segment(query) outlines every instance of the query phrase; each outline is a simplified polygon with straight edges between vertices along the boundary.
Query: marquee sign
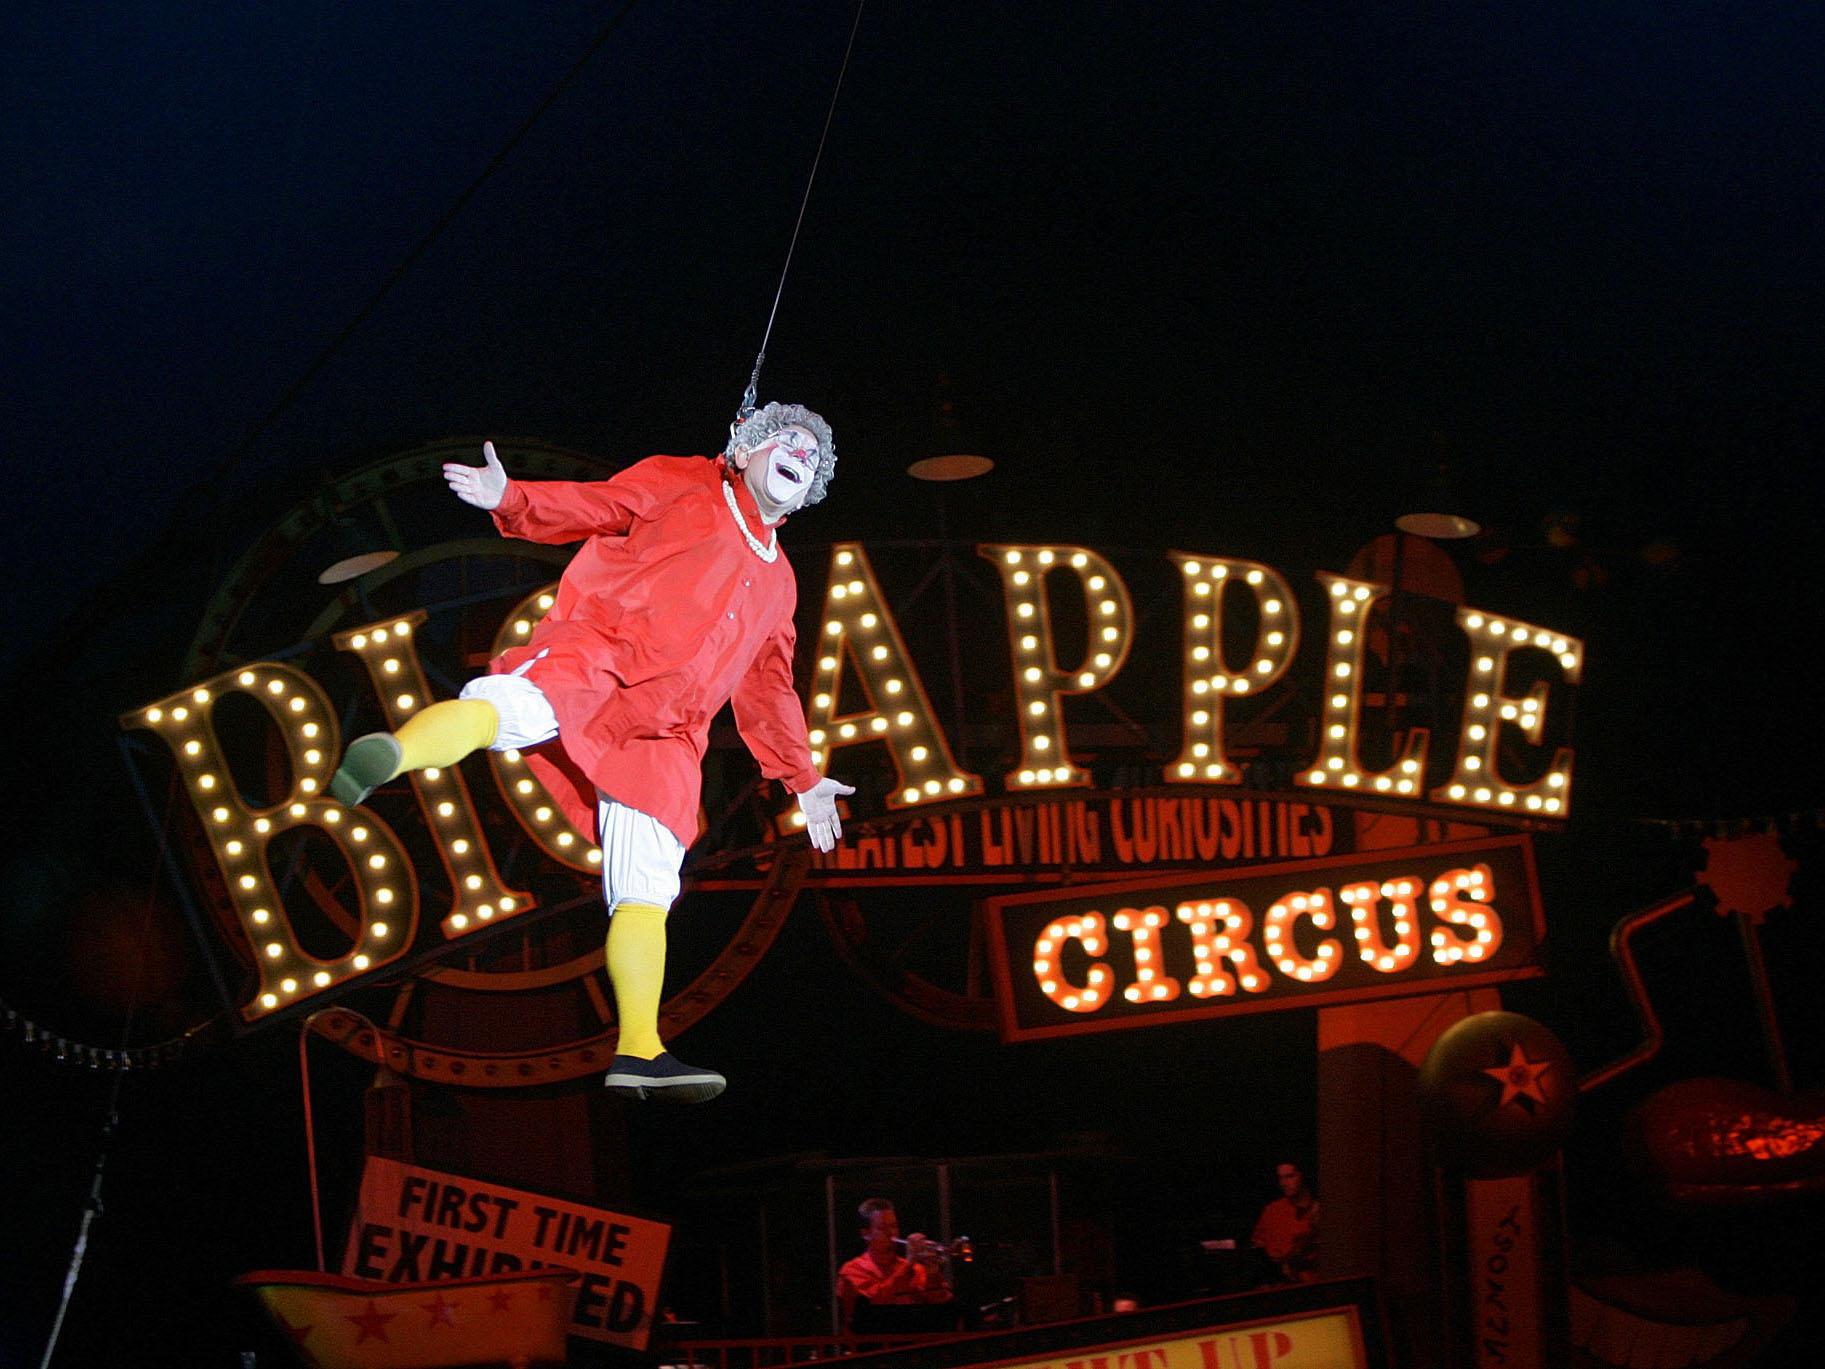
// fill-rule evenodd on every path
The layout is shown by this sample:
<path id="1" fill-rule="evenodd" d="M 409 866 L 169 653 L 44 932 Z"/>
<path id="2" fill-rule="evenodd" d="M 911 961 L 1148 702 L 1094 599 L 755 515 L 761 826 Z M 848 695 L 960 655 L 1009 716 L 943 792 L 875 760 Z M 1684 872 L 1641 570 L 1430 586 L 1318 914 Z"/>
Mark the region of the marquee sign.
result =
<path id="1" fill-rule="evenodd" d="M 989 899 L 990 943 L 1004 1040 L 1033 1039 L 1283 1008 L 1478 986 L 1542 973 L 1536 961 L 1544 927 L 1529 837 L 1512 836 L 1193 875 L 1181 874 Z"/>
<path id="2" fill-rule="evenodd" d="M 1060 700 L 1105 689 L 1135 652 L 1138 619 L 1122 576 L 1100 552 L 1068 544 L 982 545 L 1003 586 L 1015 754 L 1004 774 L 978 774 L 962 768 L 860 542 L 832 547 L 821 617 L 808 647 L 806 722 L 816 765 L 850 775 L 870 765 L 892 770 L 884 807 L 904 822 L 894 835 L 867 836 L 817 867 L 834 882 L 903 877 L 909 869 L 963 875 L 1158 865 L 1174 851 L 1197 864 L 1335 852 L 1338 828 L 1327 805 L 1359 799 L 1456 809 L 1475 819 L 1564 819 L 1570 800 L 1574 753 L 1564 745 L 1566 695 L 1582 673 L 1583 644 L 1552 629 L 1465 607 L 1454 611 L 1467 648 L 1459 724 L 1447 750 L 1421 726 L 1362 745 L 1381 720 L 1367 690 L 1370 615 L 1389 588 L 1322 572 L 1322 652 L 1305 666 L 1319 685 L 1314 749 L 1287 757 L 1311 805 L 1249 797 L 1225 724 L 1228 705 L 1294 687 L 1302 617 L 1291 583 L 1273 567 L 1237 558 L 1169 552 L 1181 589 L 1179 691 L 1174 701 L 1182 744 L 1143 803 L 1089 796 L 1090 775 L 1071 747 Z M 457 941 L 535 910 L 537 897 L 503 875 L 481 819 L 482 805 L 501 805 L 545 859 L 587 875 L 601 869 L 593 834 L 572 828 L 516 751 L 410 775 L 397 792 L 351 809 L 327 795 L 343 742 L 337 711 L 320 683 L 293 659 L 241 663 L 123 714 L 122 727 L 148 730 L 170 750 L 214 865 L 207 877 L 223 920 L 242 940 L 256 980 L 240 1012 L 249 1023 L 346 987 L 419 948 Z M 417 609 L 337 633 L 329 643 L 359 668 L 391 729 L 435 698 L 419 645 L 427 614 Z M 349 873 L 331 916 L 347 944 L 337 955 L 304 945 L 294 928 L 272 850 L 292 832 L 330 843 Z M 252 701 L 271 722 L 281 790 L 255 802 L 238 785 L 216 710 L 232 696 Z M 555 599 L 549 585 L 523 597 L 501 620 L 493 651 L 526 639 Z M 787 833 L 803 817 L 788 803 L 779 822 Z M 420 910 L 427 881 L 442 906 Z M 1393 747 L 1385 765 L 1364 759 Z M 1068 611 L 1073 632 L 1054 630 Z"/>

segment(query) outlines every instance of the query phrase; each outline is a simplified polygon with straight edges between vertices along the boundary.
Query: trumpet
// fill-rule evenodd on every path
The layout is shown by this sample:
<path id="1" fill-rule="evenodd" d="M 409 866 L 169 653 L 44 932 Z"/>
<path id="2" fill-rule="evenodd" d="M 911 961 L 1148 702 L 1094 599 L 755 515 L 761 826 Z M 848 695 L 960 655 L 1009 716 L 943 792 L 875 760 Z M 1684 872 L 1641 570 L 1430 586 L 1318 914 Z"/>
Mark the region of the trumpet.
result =
<path id="1" fill-rule="evenodd" d="M 893 1237 L 893 1244 L 904 1249 L 909 1257 L 916 1257 L 920 1249 L 936 1251 L 940 1259 L 947 1264 L 953 1261 L 967 1264 L 973 1261 L 973 1242 L 969 1236 L 960 1236 L 946 1242 L 920 1237 L 917 1249 L 909 1238 Z"/>

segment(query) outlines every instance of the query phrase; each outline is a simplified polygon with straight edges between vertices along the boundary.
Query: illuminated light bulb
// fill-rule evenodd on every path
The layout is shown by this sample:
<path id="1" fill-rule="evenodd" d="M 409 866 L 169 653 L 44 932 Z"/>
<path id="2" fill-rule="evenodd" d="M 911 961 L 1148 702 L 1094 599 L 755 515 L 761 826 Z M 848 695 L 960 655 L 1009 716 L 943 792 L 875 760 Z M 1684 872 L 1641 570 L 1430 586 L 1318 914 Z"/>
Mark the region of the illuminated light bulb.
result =
<path id="1" fill-rule="evenodd" d="M 1280 614 L 1284 608 L 1282 601 L 1275 599 L 1268 599 L 1263 605 L 1263 612 L 1271 616 Z"/>
<path id="2" fill-rule="evenodd" d="M 1200 727 L 1209 724 L 1211 714 L 1205 710 L 1197 710 L 1192 713 L 1191 720 L 1193 724 Z"/>
<path id="3" fill-rule="evenodd" d="M 220 823 L 224 823 L 228 821 L 230 816 L 230 811 L 224 807 L 217 807 L 212 812 L 212 817 L 215 822 Z"/>
<path id="4" fill-rule="evenodd" d="M 307 705 L 307 701 L 301 695 L 290 699 L 289 706 L 292 712 L 303 712 Z"/>
<path id="5" fill-rule="evenodd" d="M 1467 729 L 1469 737 L 1473 740 L 1483 740 L 1487 735 L 1487 728 L 1481 724 L 1473 724 Z"/>
<path id="6" fill-rule="evenodd" d="M 382 643 L 388 640 L 388 630 L 383 627 L 375 629 L 372 633 L 372 640 L 377 643 Z"/>
<path id="7" fill-rule="evenodd" d="M 477 915 L 481 920 L 486 921 L 491 920 L 494 914 L 494 908 L 488 904 L 481 904 L 476 908 Z"/>
<path id="8" fill-rule="evenodd" d="M 1055 553 L 1049 549 L 1038 551 L 1037 558 L 1040 564 L 1048 566 L 1054 563 L 1055 557 Z"/>
<path id="9" fill-rule="evenodd" d="M 389 926 L 385 922 L 375 921 L 371 927 L 371 932 L 374 938 L 379 939 L 385 939 L 389 934 Z"/>
<path id="10" fill-rule="evenodd" d="M 1480 768 L 1482 763 L 1481 758 L 1473 755 L 1464 757 L 1464 765 L 1465 769 L 1474 771 Z"/>
<path id="11" fill-rule="evenodd" d="M 903 791 L 902 796 L 903 800 L 908 803 L 917 802 L 920 798 L 920 790 L 916 787 L 908 787 Z"/>
<path id="12" fill-rule="evenodd" d="M 1029 618 L 1033 616 L 1035 612 L 1034 605 L 1029 602 L 1021 602 L 1017 607 L 1017 615 L 1023 618 Z"/>
<path id="13" fill-rule="evenodd" d="M 263 1007 L 270 1009 L 277 1007 L 278 1001 L 276 996 L 269 992 L 262 995 L 260 1001 Z"/>
<path id="14" fill-rule="evenodd" d="M 214 789 L 216 782 L 216 777 L 212 774 L 206 773 L 199 776 L 197 782 L 199 787 L 205 791 Z"/>
<path id="15" fill-rule="evenodd" d="M 1206 777 L 1213 779 L 1220 777 L 1223 771 L 1223 767 L 1219 764 L 1211 764 L 1206 766 Z"/>
<path id="16" fill-rule="evenodd" d="M 1459 799 L 1463 798 L 1466 792 L 1465 786 L 1461 784 L 1452 784 L 1447 791 L 1450 798 Z"/>
<path id="17" fill-rule="evenodd" d="M 1409 794 L 1415 791 L 1415 782 L 1409 779 L 1402 779 L 1396 784 L 1397 791 L 1403 794 Z"/>
<path id="18" fill-rule="evenodd" d="M 515 900 L 510 896 L 503 896 L 499 901 L 499 907 L 502 912 L 511 912 L 517 906 Z"/>
<path id="19" fill-rule="evenodd" d="M 186 755 L 191 756 L 195 756 L 200 754 L 202 750 L 201 742 L 195 740 L 186 742 L 183 749 Z"/>
<path id="20" fill-rule="evenodd" d="M 1089 671 L 1084 671 L 1077 677 L 1077 681 L 1080 687 L 1087 689 L 1093 687 L 1096 681 L 1095 675 Z"/>
<path id="21" fill-rule="evenodd" d="M 814 745 L 820 745 L 826 740 L 826 734 L 823 729 L 814 729 L 809 734 L 808 740 Z"/>
<path id="22" fill-rule="evenodd" d="M 1513 704 L 1504 704 L 1500 710 L 1500 717 L 1506 721 L 1514 721 L 1517 716 L 1517 711 Z"/>
<path id="23" fill-rule="evenodd" d="M 1491 796 L 1491 792 L 1489 788 L 1485 787 L 1478 787 L 1474 792 L 1473 797 L 1479 802 L 1487 802 Z"/>
<path id="24" fill-rule="evenodd" d="M 256 832 L 261 834 L 265 834 L 269 832 L 271 828 L 270 820 L 264 817 L 255 820 L 253 825 Z"/>
<path id="25" fill-rule="evenodd" d="M 451 847 L 453 853 L 459 855 L 465 854 L 469 851 L 470 844 L 467 839 L 459 839 L 452 842 Z"/>
<path id="26" fill-rule="evenodd" d="M 514 630 L 517 635 L 523 636 L 530 633 L 532 626 L 531 622 L 526 619 L 517 619 L 514 624 Z"/>
<path id="27" fill-rule="evenodd" d="M 1192 652 L 1192 659 L 1199 661 L 1203 661 L 1208 660 L 1211 654 L 1210 649 L 1205 646 L 1196 646 Z"/>
<path id="28" fill-rule="evenodd" d="M 255 684 L 257 678 L 252 671 L 243 671 L 237 677 L 237 683 L 244 687 L 249 687 Z"/>
<path id="29" fill-rule="evenodd" d="M 1208 629 L 1210 625 L 1210 615 L 1202 613 L 1193 616 L 1192 622 L 1193 628 L 1201 630 Z"/>
<path id="30" fill-rule="evenodd" d="M 839 735 L 846 739 L 854 737 L 856 733 L 856 726 L 852 723 L 843 723 L 839 729 Z"/>
<path id="31" fill-rule="evenodd" d="M 270 911 L 263 907 L 252 909 L 250 914 L 251 920 L 257 925 L 265 925 L 270 919 Z"/>
<path id="32" fill-rule="evenodd" d="M 268 682 L 267 688 L 270 693 L 274 695 L 282 695 L 285 691 L 285 685 L 282 679 L 276 678 Z"/>
<path id="33" fill-rule="evenodd" d="M 960 777 L 952 777 L 947 783 L 947 787 L 950 792 L 957 793 L 964 791 L 966 787 L 965 781 Z"/>
<path id="34" fill-rule="evenodd" d="M 897 694 L 901 692 L 903 688 L 903 682 L 897 678 L 890 678 L 885 683 L 885 689 L 888 694 Z"/>
<path id="35" fill-rule="evenodd" d="M 454 804 L 448 801 L 442 801 L 436 805 L 436 811 L 439 816 L 447 818 L 453 816 L 455 812 Z"/>
<path id="36" fill-rule="evenodd" d="M 536 820 L 542 823 L 550 821 L 553 815 L 553 810 L 548 806 L 542 805 L 536 809 L 534 815 Z"/>
<path id="37" fill-rule="evenodd" d="M 276 942 L 272 942 L 267 944 L 264 948 L 265 953 L 269 959 L 278 959 L 283 953 L 283 947 L 281 943 Z"/>
<path id="38" fill-rule="evenodd" d="M 810 753 L 812 761 L 814 765 L 822 765 L 825 759 L 825 754 L 821 749 L 813 748 Z"/>
<path id="39" fill-rule="evenodd" d="M 320 763 L 322 756 L 321 751 L 314 749 L 305 750 L 304 757 L 306 763 L 314 765 Z"/>
<path id="40" fill-rule="evenodd" d="M 318 787 L 318 782 L 315 778 L 306 776 L 300 779 L 298 783 L 300 790 L 306 793 L 314 793 Z"/>
<path id="41" fill-rule="evenodd" d="M 878 618 L 873 612 L 863 613 L 859 621 L 861 626 L 866 629 L 872 629 L 878 624 Z"/>
<path id="42" fill-rule="evenodd" d="M 1546 811 L 1554 813 L 1560 811 L 1562 804 L 1558 798 L 1549 798 L 1545 800 L 1544 806 Z"/>
<path id="43" fill-rule="evenodd" d="M 1530 639 L 1530 633 L 1526 628 L 1517 626 L 1512 630 L 1511 635 L 1512 639 L 1518 643 L 1527 643 Z"/>
<path id="44" fill-rule="evenodd" d="M 1348 629 L 1342 629 L 1336 635 L 1336 641 L 1341 645 L 1349 645 L 1354 639 L 1354 633 Z"/>
<path id="45" fill-rule="evenodd" d="M 1041 735 L 1033 737 L 1032 744 L 1036 750 L 1045 750 L 1049 748 L 1050 744 L 1050 738 L 1045 735 Z"/>
<path id="46" fill-rule="evenodd" d="M 365 971 L 369 966 L 371 962 L 370 958 L 365 954 L 357 954 L 353 959 L 352 963 L 355 970 L 360 971 Z"/>
<path id="47" fill-rule="evenodd" d="M 225 848 L 227 854 L 231 856 L 239 856 L 244 848 L 243 842 L 237 840 L 231 840 L 226 843 Z"/>
<path id="48" fill-rule="evenodd" d="M 814 699 L 814 706 L 821 710 L 827 709 L 831 706 L 832 696 L 828 693 L 818 693 Z"/>
<path id="49" fill-rule="evenodd" d="M 1376 776 L 1375 786 L 1378 791 L 1387 791 L 1393 788 L 1393 781 L 1389 776 L 1385 775 Z"/>
<path id="50" fill-rule="evenodd" d="M 843 630 L 843 626 L 841 622 L 833 619 L 826 626 L 826 633 L 833 636 L 840 635 Z"/>
<path id="51" fill-rule="evenodd" d="M 849 551 L 844 551 L 839 553 L 836 559 L 836 563 L 840 566 L 848 566 L 853 563 L 854 557 L 853 553 Z"/>
<path id="52" fill-rule="evenodd" d="M 326 971 L 319 971 L 315 973 L 312 980 L 314 986 L 319 988 L 326 987 L 331 981 L 331 975 Z"/>
<path id="53" fill-rule="evenodd" d="M 1114 600 L 1104 600 L 1099 603 L 1099 612 L 1105 616 L 1111 616 L 1115 614 L 1118 606 Z"/>
<path id="54" fill-rule="evenodd" d="M 1338 612 L 1342 614 L 1350 614 L 1355 612 L 1357 606 L 1354 600 L 1346 598 L 1340 601 L 1337 607 Z"/>
<path id="55" fill-rule="evenodd" d="M 1038 640 L 1036 636 L 1029 634 L 1023 635 L 1020 639 L 1020 645 L 1023 650 L 1031 651 L 1037 649 L 1038 644 Z"/>
<path id="56" fill-rule="evenodd" d="M 1196 766 L 1189 762 L 1182 762 L 1178 767 L 1178 773 L 1181 778 L 1189 778 L 1194 776 L 1196 772 Z"/>
<path id="57" fill-rule="evenodd" d="M 483 880 L 481 876 L 472 874 L 464 878 L 464 883 L 465 887 L 473 891 L 482 887 Z M 560 835 L 570 835 L 567 833 Z"/>
<path id="58" fill-rule="evenodd" d="M 1550 787 L 1557 788 L 1563 787 L 1566 781 L 1566 777 L 1564 772 L 1555 771 L 1549 774 L 1548 779 L 1548 783 Z"/>
<path id="59" fill-rule="evenodd" d="M 918 745 L 911 748 L 909 754 L 911 759 L 916 762 L 921 762 L 925 760 L 929 754 L 928 748 L 922 745 Z"/>
<path id="60" fill-rule="evenodd" d="M 357 633 L 351 639 L 351 646 L 357 650 L 365 648 L 368 644 L 368 640 L 365 634 Z"/>
<path id="61" fill-rule="evenodd" d="M 1119 629 L 1109 625 L 1101 630 L 1101 636 L 1104 641 L 1112 642 L 1118 640 L 1120 636 Z"/>
<path id="62" fill-rule="evenodd" d="M 1104 589 L 1107 582 L 1105 577 L 1099 574 L 1093 576 L 1088 579 L 1087 584 L 1088 589 L 1094 592 L 1099 592 Z"/>
<path id="63" fill-rule="evenodd" d="M 573 844 L 575 839 L 572 833 L 566 831 L 557 834 L 556 843 L 562 848 L 568 849 Z M 471 876 L 469 887 L 474 888 L 480 888 L 479 876 Z"/>
<path id="64" fill-rule="evenodd" d="M 1201 573 L 1201 568 L 1200 563 L 1193 561 L 1188 561 L 1183 564 L 1183 571 L 1188 576 L 1195 576 Z"/>
<path id="65" fill-rule="evenodd" d="M 1231 682 L 1230 687 L 1232 691 L 1240 694 L 1249 692 L 1251 688 L 1251 682 L 1244 678 L 1237 678 Z"/>
<path id="66" fill-rule="evenodd" d="M 1192 681 L 1191 687 L 1193 693 L 1200 696 L 1208 693 L 1210 689 L 1210 685 L 1207 680 L 1200 678 Z"/>
<path id="67" fill-rule="evenodd" d="M 1258 568 L 1249 570 L 1246 576 L 1246 581 L 1249 585 L 1254 586 L 1261 584 L 1264 578 L 1263 572 Z"/>
<path id="68" fill-rule="evenodd" d="M 523 779 L 515 783 L 515 788 L 518 793 L 528 795 L 534 792 L 535 786 L 534 781 Z"/>
<path id="69" fill-rule="evenodd" d="M 397 696 L 396 701 L 396 706 L 402 710 L 409 710 L 415 707 L 415 699 L 410 693 Z"/>
<path id="70" fill-rule="evenodd" d="M 302 725 L 301 730 L 301 735 L 308 739 L 313 739 L 318 736 L 320 730 L 319 725 L 313 722 L 309 722 Z"/>
<path id="71" fill-rule="evenodd" d="M 851 595 L 858 596 L 863 592 L 864 588 L 863 582 L 858 579 L 853 579 L 847 582 L 847 587 Z"/>
<path id="72" fill-rule="evenodd" d="M 1333 724 L 1328 727 L 1327 732 L 1328 736 L 1334 739 L 1341 739 L 1345 737 L 1347 733 L 1347 727 L 1342 724 Z"/>
<path id="73" fill-rule="evenodd" d="M 1285 633 L 1278 631 L 1272 631 L 1267 634 L 1266 641 L 1269 646 L 1277 647 L 1283 645 L 1285 641 Z"/>
<path id="74" fill-rule="evenodd" d="M 877 733 L 885 732 L 888 728 L 889 724 L 887 719 L 883 716 L 877 716 L 870 721 L 870 730 Z"/>
<path id="75" fill-rule="evenodd" d="M 1352 668 L 1349 662 L 1339 662 L 1334 666 L 1333 673 L 1337 678 L 1344 678 L 1349 676 L 1352 672 Z"/>
<path id="76" fill-rule="evenodd" d="M 1473 696 L 1472 702 L 1474 707 L 1478 709 L 1483 709 L 1489 706 L 1490 700 L 1490 696 L 1486 693 L 1479 693 Z"/>
<path id="77" fill-rule="evenodd" d="M 1113 658 L 1111 654 L 1106 652 L 1098 652 L 1093 659 L 1096 666 L 1100 668 L 1107 668 L 1112 664 Z"/>
<path id="78" fill-rule="evenodd" d="M 1039 681 L 1042 673 L 1038 667 L 1028 667 L 1023 672 L 1023 678 L 1030 683 L 1035 683 Z"/>
<path id="79" fill-rule="evenodd" d="M 1494 661 L 1492 657 L 1485 656 L 1477 658 L 1475 669 L 1480 673 L 1487 673 L 1493 669 Z"/>
<path id="80" fill-rule="evenodd" d="M 384 905 L 390 904 L 394 898 L 393 889 L 385 887 L 376 890 L 375 897 L 377 902 Z"/>
<path id="81" fill-rule="evenodd" d="M 545 610 L 548 610 L 555 605 L 555 599 L 553 595 L 546 593 L 539 596 L 537 601 L 538 607 Z"/>
<path id="82" fill-rule="evenodd" d="M 1199 581 L 1193 584 L 1193 590 L 1196 595 L 1203 596 L 1207 596 L 1211 594 L 1211 585 L 1206 581 Z"/>
<path id="83" fill-rule="evenodd" d="M 162 720 L 164 715 L 162 709 L 155 707 L 146 710 L 145 715 L 146 720 L 150 723 L 156 724 Z"/>
<path id="84" fill-rule="evenodd" d="M 1033 784 L 1035 777 L 1034 771 L 1030 769 L 1023 769 L 1018 774 L 1018 781 L 1023 784 Z"/>
<path id="85" fill-rule="evenodd" d="M 1018 586 L 1024 586 L 1029 583 L 1031 576 L 1029 572 L 1022 570 L 1016 572 L 1012 578 L 1013 583 Z"/>
<path id="86" fill-rule="evenodd" d="M 382 869 L 387 865 L 387 857 L 383 854 L 377 853 L 369 857 L 368 862 L 370 868 L 377 870 Z"/>
<path id="87" fill-rule="evenodd" d="M 602 859 L 602 853 L 600 848 L 592 847 L 587 851 L 586 856 L 587 861 L 592 864 L 600 864 Z"/>
<path id="88" fill-rule="evenodd" d="M 188 709 L 182 706 L 178 706 L 172 710 L 171 717 L 176 721 L 182 721 L 188 718 Z"/>
<path id="89" fill-rule="evenodd" d="M 1201 759 L 1208 756 L 1210 747 L 1207 743 L 1200 742 L 1193 745 L 1192 750 L 1192 755 L 1197 758 Z"/>
<path id="90" fill-rule="evenodd" d="M 936 794 L 941 792 L 941 783 L 935 779 L 925 781 L 923 788 L 925 792 L 929 794 Z"/>

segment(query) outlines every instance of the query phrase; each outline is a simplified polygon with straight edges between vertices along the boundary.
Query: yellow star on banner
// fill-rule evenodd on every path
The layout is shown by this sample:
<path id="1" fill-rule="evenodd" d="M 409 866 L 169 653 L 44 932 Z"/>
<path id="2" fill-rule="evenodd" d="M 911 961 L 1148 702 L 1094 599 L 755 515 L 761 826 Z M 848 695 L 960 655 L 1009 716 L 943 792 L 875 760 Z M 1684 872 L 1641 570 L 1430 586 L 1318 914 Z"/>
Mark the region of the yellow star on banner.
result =
<path id="1" fill-rule="evenodd" d="M 1502 1108 L 1522 1097 L 1543 1106 L 1547 1101 L 1540 1079 L 1554 1064 L 1549 1060 L 1535 1062 L 1526 1058 L 1520 1042 L 1512 1042 L 1510 1057 L 1505 1065 L 1483 1069 L 1483 1073 L 1497 1080 L 1502 1086 L 1502 1095 L 1496 1107 Z"/>

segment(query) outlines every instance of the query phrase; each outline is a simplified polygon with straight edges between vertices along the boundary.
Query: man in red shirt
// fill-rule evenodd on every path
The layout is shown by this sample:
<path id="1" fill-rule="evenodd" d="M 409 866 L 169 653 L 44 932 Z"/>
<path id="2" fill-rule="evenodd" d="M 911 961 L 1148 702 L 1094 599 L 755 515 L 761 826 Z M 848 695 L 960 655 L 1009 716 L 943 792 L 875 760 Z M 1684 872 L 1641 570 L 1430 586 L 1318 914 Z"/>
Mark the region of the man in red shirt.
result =
<path id="1" fill-rule="evenodd" d="M 605 952 L 616 998 L 620 1039 L 604 1084 L 627 1096 L 693 1103 L 719 1095 L 726 1081 L 715 1071 L 685 1065 L 664 1049 L 657 1032 L 668 909 L 679 893 L 682 856 L 697 832 L 703 758 L 712 717 L 732 700 L 737 728 L 765 775 L 796 793 L 812 844 L 828 851 L 842 835 L 835 800 L 854 789 L 819 775 L 791 675 L 797 585 L 791 566 L 778 552 L 777 528 L 791 512 L 822 499 L 836 463 L 829 425 L 803 406 L 771 403 L 737 424 L 722 458 L 652 456 L 601 482 L 510 481 L 489 442 L 482 467 L 446 463 L 444 476 L 459 499 L 490 512 L 502 534 L 547 543 L 583 542 L 559 581 L 553 606 L 524 643 L 502 654 L 455 699 L 427 707 L 394 733 L 371 734 L 352 741 L 330 788 L 343 803 L 361 804 L 375 786 L 409 770 L 451 765 L 478 748 L 519 749 L 575 826 L 598 833 L 610 926 Z"/>
<path id="2" fill-rule="evenodd" d="M 841 1265 L 836 1283 L 843 1328 L 861 1333 L 902 1329 L 940 1329 L 927 1314 L 899 1314 L 904 1326 L 891 1325 L 897 1314 L 877 1312 L 883 1308 L 930 1308 L 953 1301 L 953 1292 L 937 1246 L 917 1233 L 900 1242 L 897 1213 L 891 1201 L 872 1197 L 858 1206 L 866 1252 Z M 899 1248 L 903 1243 L 908 1253 L 901 1255 Z"/>
<path id="3" fill-rule="evenodd" d="M 1252 1235 L 1252 1243 L 1263 1251 L 1289 1282 L 1311 1281 L 1317 1277 L 1319 1204 L 1306 1184 L 1301 1168 L 1289 1161 L 1276 1165 L 1276 1177 L 1282 1196 L 1264 1206 Z"/>

